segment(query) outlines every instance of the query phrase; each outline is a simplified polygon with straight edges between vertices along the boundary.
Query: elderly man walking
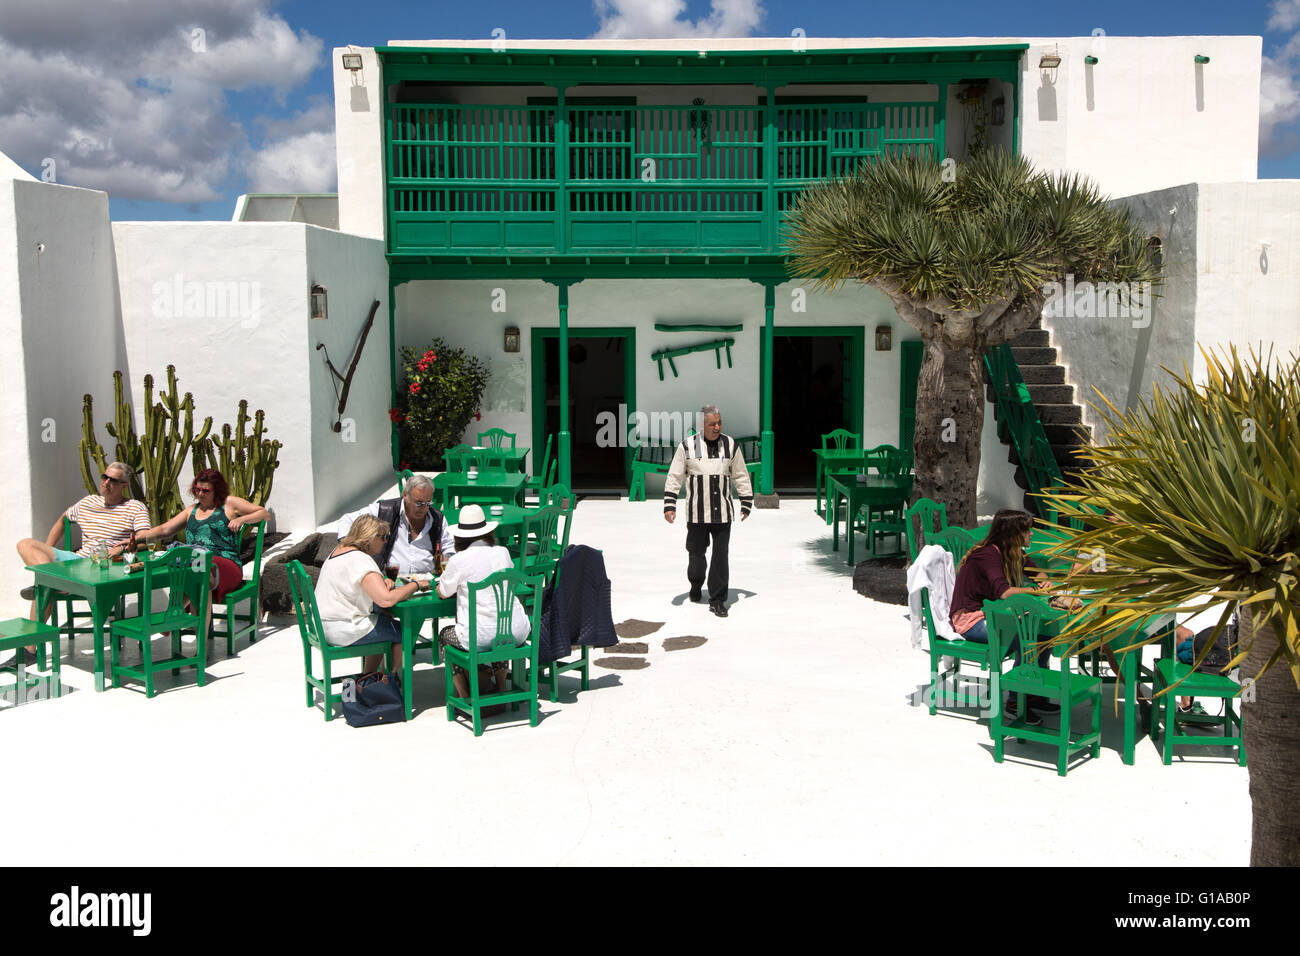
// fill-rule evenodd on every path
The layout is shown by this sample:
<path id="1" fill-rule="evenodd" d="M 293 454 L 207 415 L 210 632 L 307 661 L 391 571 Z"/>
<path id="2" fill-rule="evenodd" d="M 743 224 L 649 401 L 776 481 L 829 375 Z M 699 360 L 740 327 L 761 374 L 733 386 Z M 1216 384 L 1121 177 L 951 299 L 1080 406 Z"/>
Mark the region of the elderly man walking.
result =
<path id="1" fill-rule="evenodd" d="M 679 491 L 685 481 L 684 505 L 687 518 L 686 548 L 689 556 L 687 574 L 692 602 L 703 601 L 702 589 L 706 581 L 706 550 L 712 541 L 712 559 L 707 568 L 708 599 L 711 612 L 719 617 L 727 617 L 729 539 L 734 515 L 732 496 L 733 483 L 741 505 L 741 520 L 747 519 L 753 504 L 751 481 L 738 442 L 721 432 L 721 416 L 717 405 L 706 405 L 701 409 L 702 425 L 699 433 L 685 438 L 677 448 L 665 482 L 664 511 L 666 521 L 674 523 L 679 501 Z"/>
<path id="2" fill-rule="evenodd" d="M 455 552 L 454 540 L 443 516 L 433 505 L 434 489 L 432 481 L 424 476 L 418 475 L 406 481 L 402 497 L 377 501 L 366 508 L 343 516 L 336 527 L 340 540 L 347 535 L 355 519 L 366 513 L 379 519 L 389 528 L 384 547 L 375 559 L 381 570 L 390 564 L 397 564 L 399 574 L 430 573 L 434 571 L 434 555 L 440 548 L 444 560 Z"/>

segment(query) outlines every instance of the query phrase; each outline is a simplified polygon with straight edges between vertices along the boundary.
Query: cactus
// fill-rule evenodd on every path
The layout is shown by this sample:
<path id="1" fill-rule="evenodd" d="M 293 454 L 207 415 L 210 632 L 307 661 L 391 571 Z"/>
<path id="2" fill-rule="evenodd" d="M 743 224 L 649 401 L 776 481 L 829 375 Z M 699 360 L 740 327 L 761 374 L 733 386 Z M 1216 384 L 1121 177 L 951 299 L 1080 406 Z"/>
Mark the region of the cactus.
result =
<path id="1" fill-rule="evenodd" d="M 115 422 L 104 425 L 108 434 L 116 440 L 115 459 L 131 467 L 134 473 L 130 485 L 130 497 L 144 501 L 154 525 L 160 524 L 179 511 L 182 505 L 177 478 L 193 443 L 206 441 L 212 425 L 211 417 L 205 419 L 197 436 L 194 432 L 192 394 L 177 395 L 175 366 L 168 365 L 168 390 L 158 394 L 159 401 L 154 403 L 152 374 L 144 377 L 145 392 L 143 440 L 136 434 L 131 406 L 124 396 L 122 372 L 114 372 Z M 91 493 L 98 492 L 98 481 L 89 466 L 92 458 L 102 472 L 108 463 L 104 451 L 95 438 L 93 422 L 93 404 L 90 394 L 83 399 L 83 431 L 80 445 L 83 482 Z"/>
<path id="2" fill-rule="evenodd" d="M 241 400 L 233 435 L 230 424 L 223 424 L 220 437 L 206 438 L 195 442 L 193 450 L 193 467 L 196 473 L 204 467 L 217 468 L 226 479 L 231 494 L 263 507 L 269 500 L 281 442 L 264 438 L 264 411 L 260 409 L 254 413 L 252 434 L 246 434 L 249 418 L 247 400 Z"/>

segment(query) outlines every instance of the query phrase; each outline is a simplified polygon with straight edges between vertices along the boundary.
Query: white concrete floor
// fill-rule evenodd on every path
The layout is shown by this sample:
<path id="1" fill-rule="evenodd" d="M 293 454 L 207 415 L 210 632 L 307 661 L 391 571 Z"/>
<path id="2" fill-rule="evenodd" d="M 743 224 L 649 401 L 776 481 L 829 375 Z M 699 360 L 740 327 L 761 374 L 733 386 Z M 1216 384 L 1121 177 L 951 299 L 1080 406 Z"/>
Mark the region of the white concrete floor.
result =
<path id="1" fill-rule="evenodd" d="M 150 701 L 137 686 L 94 693 L 88 640 L 63 667 L 65 696 L 0 710 L 10 769 L 0 799 L 0 818 L 30 820 L 26 837 L 7 845 L 8 865 L 230 865 L 359 863 L 358 853 L 386 864 L 967 864 L 1246 865 L 1251 818 L 1247 770 L 1207 749 L 1165 767 L 1144 735 L 1131 768 L 1119 760 L 1116 722 L 1107 703 L 1102 756 L 1057 777 L 1053 750 L 1011 742 L 1005 763 L 995 764 L 987 731 L 972 718 L 929 714 L 910 699 L 928 674 L 928 658 L 910 647 L 906 609 L 871 602 L 851 590 L 851 573 L 806 499 L 756 514 L 731 537 L 731 616 L 724 621 L 686 600 L 684 526 L 664 523 L 659 502 L 583 501 L 577 510 L 573 541 L 603 549 L 612 581 L 614 618 L 666 622 L 648 638 L 650 667 L 630 672 L 593 667 L 591 690 L 576 694 L 577 677 L 566 679 L 559 704 L 542 703 L 543 721 L 491 718 L 481 739 L 443 715 L 443 673 L 422 657 L 415 673 L 416 718 L 406 724 L 357 730 L 305 707 L 302 644 L 291 618 L 271 621 L 260 640 L 228 660 L 219 649 L 205 688 L 194 687 L 192 671 Z M 198 836 L 150 837 L 144 826 L 199 820 Z M 703 647 L 666 653 L 661 642 L 675 635 L 703 635 Z"/>

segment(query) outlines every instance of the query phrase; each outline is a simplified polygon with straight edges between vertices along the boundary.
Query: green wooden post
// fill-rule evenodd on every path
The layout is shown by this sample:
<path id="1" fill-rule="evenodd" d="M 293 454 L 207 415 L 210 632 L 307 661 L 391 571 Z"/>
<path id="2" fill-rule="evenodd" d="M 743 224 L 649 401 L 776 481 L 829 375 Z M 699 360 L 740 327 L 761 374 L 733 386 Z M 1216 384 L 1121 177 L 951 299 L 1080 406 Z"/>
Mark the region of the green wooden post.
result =
<path id="1" fill-rule="evenodd" d="M 948 95 L 948 84 L 944 82 L 937 82 L 938 96 L 935 115 L 934 132 L 935 149 L 934 161 L 941 163 L 948 157 L 946 134 L 946 111 Z"/>
<path id="2" fill-rule="evenodd" d="M 566 86 L 557 85 L 556 160 L 555 164 L 557 184 L 555 220 L 557 253 L 566 253 L 569 247 L 567 231 L 569 198 L 568 193 L 569 165 L 569 124 L 565 98 Z M 561 461 L 568 461 L 561 452 Z M 561 466 L 561 474 L 565 474 L 563 470 L 565 466 Z"/>
<path id="3" fill-rule="evenodd" d="M 764 108 L 763 160 L 766 173 L 766 183 L 764 200 L 768 226 L 767 237 L 767 250 L 775 254 L 779 248 L 779 238 L 782 215 L 779 205 L 776 186 L 778 169 L 774 87 L 770 85 L 766 87 L 766 96 Z"/>
<path id="4" fill-rule="evenodd" d="M 1021 84 L 1018 79 L 1013 82 L 1013 89 L 1012 104 L 1013 108 L 1012 123 L 1012 156 L 1019 155 L 1020 121 L 1020 102 Z"/>
<path id="5" fill-rule="evenodd" d="M 559 406 L 560 410 L 560 426 L 557 456 L 559 480 L 567 487 L 572 487 L 571 477 L 569 403 L 568 323 L 569 281 L 561 280 L 558 285 L 559 329 L 558 350 L 560 382 Z"/>
<path id="6" fill-rule="evenodd" d="M 760 480 L 760 494 L 769 495 L 773 493 L 773 462 L 774 446 L 772 426 L 772 389 L 774 338 L 774 306 L 776 280 L 764 282 L 764 300 L 765 318 L 764 333 L 765 349 L 762 373 L 763 391 L 761 443 L 762 466 Z"/>

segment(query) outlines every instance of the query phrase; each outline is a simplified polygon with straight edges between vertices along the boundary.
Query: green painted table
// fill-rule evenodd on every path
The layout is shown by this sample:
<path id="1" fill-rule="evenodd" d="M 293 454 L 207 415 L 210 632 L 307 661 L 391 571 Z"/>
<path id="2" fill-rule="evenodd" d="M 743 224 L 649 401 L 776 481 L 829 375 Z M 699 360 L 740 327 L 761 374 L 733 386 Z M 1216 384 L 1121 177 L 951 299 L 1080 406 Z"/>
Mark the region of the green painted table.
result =
<path id="1" fill-rule="evenodd" d="M 521 473 L 480 470 L 473 479 L 463 472 L 445 472 L 434 478 L 434 487 L 440 492 L 449 510 L 457 510 L 452 506 L 456 499 L 466 496 L 496 500 L 503 504 L 523 504 L 524 485 L 528 477 Z"/>
<path id="2" fill-rule="evenodd" d="M 429 590 L 421 592 L 393 606 L 391 610 L 401 627 L 403 655 L 403 690 L 405 715 L 407 720 L 412 719 L 413 707 L 412 685 L 413 677 L 413 662 L 416 640 L 424 623 L 429 620 L 434 620 L 432 639 L 432 657 L 435 667 L 442 656 L 438 642 L 438 619 L 442 617 L 456 618 L 456 597 L 445 598 L 438 597 L 435 577 Z"/>
<path id="3" fill-rule="evenodd" d="M 128 573 L 120 563 L 97 567 L 90 558 L 80 558 L 72 561 L 48 563 L 27 567 L 35 575 L 36 607 L 43 608 L 51 592 L 67 594 L 85 599 L 91 607 L 94 633 L 94 667 L 96 692 L 102 692 L 106 685 L 104 654 L 104 623 L 109 609 L 122 598 L 129 595 L 135 595 L 142 600 L 143 571 Z M 165 587 L 166 577 L 159 575 L 157 588 Z"/>
<path id="4" fill-rule="evenodd" d="M 854 469 L 859 470 L 865 468 L 869 456 L 864 449 L 825 449 L 817 448 L 812 450 L 815 459 L 816 513 L 820 515 L 824 513 L 822 502 L 824 488 L 826 492 L 825 496 L 829 505 L 829 491 L 826 487 L 829 471 Z M 826 523 L 832 523 L 829 514 Z"/>
<path id="5" fill-rule="evenodd" d="M 1118 682 L 1125 689 L 1122 713 L 1122 728 L 1123 734 L 1121 757 L 1124 764 L 1134 765 L 1139 703 L 1139 683 L 1143 669 L 1141 661 L 1143 648 L 1139 647 L 1126 651 L 1120 650 L 1148 636 L 1159 635 L 1167 641 L 1176 626 L 1174 614 L 1168 613 L 1154 616 L 1131 626 L 1113 636 L 1104 643 L 1116 656 L 1120 666 Z M 1051 616 L 1043 622 L 1043 636 L 1056 636 L 1068 614 L 1063 610 L 1051 609 Z M 1115 684 L 1116 678 L 1102 678 L 1104 682 Z M 1063 659 L 1062 666 L 1069 666 Z"/>
<path id="6" fill-rule="evenodd" d="M 885 508 L 897 505 L 904 506 L 911 493 L 914 479 L 911 475 L 897 476 L 868 475 L 860 482 L 857 475 L 832 475 L 827 478 L 827 504 L 833 514 L 833 550 L 838 551 L 839 512 L 838 505 L 840 496 L 846 498 L 848 503 L 846 515 L 848 546 L 848 564 L 854 565 L 854 517 L 862 506 Z"/>

